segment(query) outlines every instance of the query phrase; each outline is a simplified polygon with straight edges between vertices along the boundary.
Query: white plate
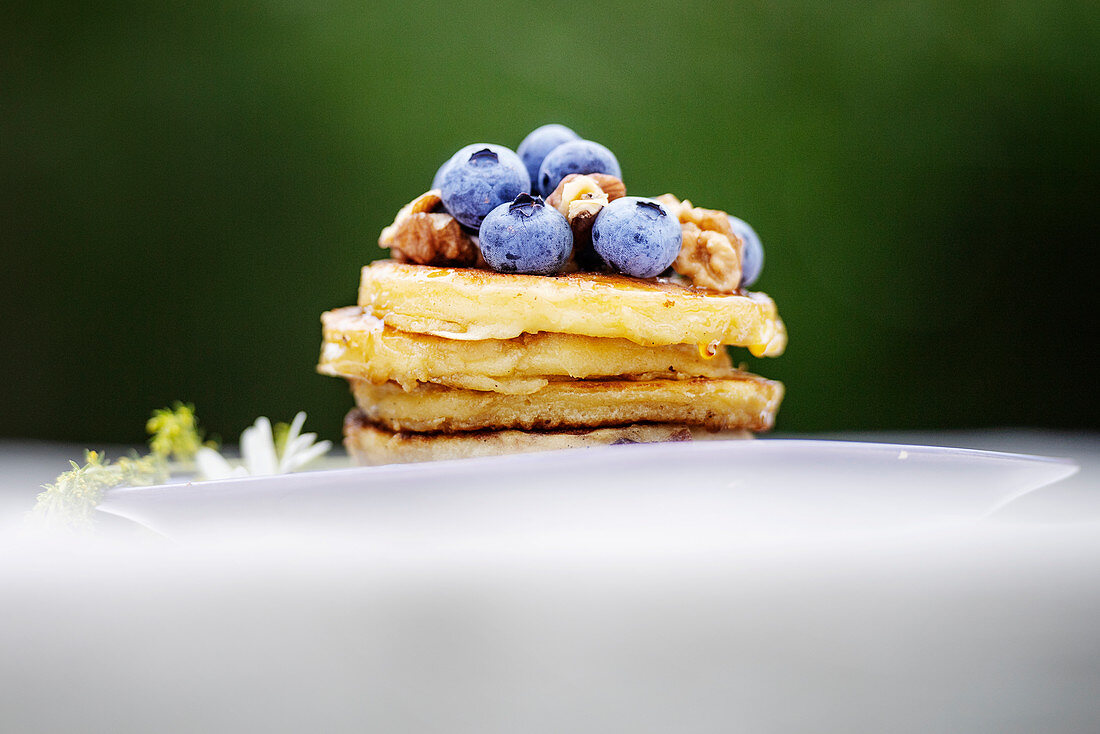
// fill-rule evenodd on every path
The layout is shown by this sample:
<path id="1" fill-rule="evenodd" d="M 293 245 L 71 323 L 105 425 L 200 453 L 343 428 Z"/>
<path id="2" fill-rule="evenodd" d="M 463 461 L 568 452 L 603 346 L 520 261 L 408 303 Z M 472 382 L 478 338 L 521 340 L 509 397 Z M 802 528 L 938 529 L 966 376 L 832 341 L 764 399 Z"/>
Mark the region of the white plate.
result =
<path id="1" fill-rule="evenodd" d="M 558 543 L 564 539 L 641 537 L 652 542 L 760 531 L 913 526 L 985 516 L 1023 494 L 1070 476 L 1079 468 L 1070 460 L 952 448 L 812 440 L 758 440 L 631 445 L 409 465 L 340 469 L 284 475 L 110 490 L 98 508 L 178 539 L 245 528 L 267 532 L 302 532 L 365 538 L 462 542 L 525 539 Z"/>

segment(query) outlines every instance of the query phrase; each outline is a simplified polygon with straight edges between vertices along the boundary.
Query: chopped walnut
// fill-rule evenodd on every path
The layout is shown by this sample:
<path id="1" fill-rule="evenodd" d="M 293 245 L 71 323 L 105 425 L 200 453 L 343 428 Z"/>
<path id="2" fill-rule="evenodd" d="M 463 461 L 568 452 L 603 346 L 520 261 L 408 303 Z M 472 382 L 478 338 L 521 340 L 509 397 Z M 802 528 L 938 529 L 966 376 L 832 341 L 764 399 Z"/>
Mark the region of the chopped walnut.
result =
<path id="1" fill-rule="evenodd" d="M 733 235 L 733 239 L 719 232 L 701 229 L 693 222 L 682 223 L 683 242 L 680 251 L 672 267 L 679 273 L 690 279 L 694 285 L 708 288 L 722 292 L 733 292 L 738 288 L 741 278 L 740 239 Z"/>
<path id="2" fill-rule="evenodd" d="M 546 200 L 547 205 L 554 207 L 566 217 L 572 230 L 574 246 L 572 256 L 573 263 L 583 269 L 597 266 L 601 261 L 592 248 L 591 231 L 597 216 L 606 204 L 625 195 L 626 191 L 621 179 L 605 174 L 569 174 L 563 178 L 555 190 Z"/>
<path id="3" fill-rule="evenodd" d="M 733 230 L 726 212 L 696 207 L 688 200 L 680 201 L 670 193 L 655 198 L 679 218 L 681 224 L 683 239 L 681 250 L 673 265 L 674 270 L 691 280 L 693 284 L 722 292 L 735 292 L 740 284 L 742 269 L 741 264 L 743 243 Z"/>
<path id="4" fill-rule="evenodd" d="M 693 223 L 703 230 L 717 232 L 725 235 L 732 240 L 737 238 L 729 221 L 727 213 L 723 211 L 694 207 L 690 201 L 684 199 L 681 203 L 678 214 L 681 223 Z"/>
<path id="5" fill-rule="evenodd" d="M 560 210 L 564 215 L 568 216 L 568 211 L 562 209 L 563 197 L 566 204 L 571 201 L 590 191 L 601 193 L 607 197 L 607 201 L 612 201 L 626 195 L 626 188 L 621 180 L 608 174 L 598 173 L 590 174 L 569 174 L 565 176 L 555 189 L 546 199 L 546 204 Z M 565 191 L 568 186 L 573 195 L 567 195 Z"/>
<path id="6" fill-rule="evenodd" d="M 379 241 L 381 247 L 390 249 L 393 256 L 398 261 L 440 266 L 469 266 L 475 263 L 479 254 L 476 246 L 457 221 L 449 214 L 441 210 L 442 204 L 439 191 L 432 190 L 418 197 L 401 209 L 390 226 L 383 229 Z"/>

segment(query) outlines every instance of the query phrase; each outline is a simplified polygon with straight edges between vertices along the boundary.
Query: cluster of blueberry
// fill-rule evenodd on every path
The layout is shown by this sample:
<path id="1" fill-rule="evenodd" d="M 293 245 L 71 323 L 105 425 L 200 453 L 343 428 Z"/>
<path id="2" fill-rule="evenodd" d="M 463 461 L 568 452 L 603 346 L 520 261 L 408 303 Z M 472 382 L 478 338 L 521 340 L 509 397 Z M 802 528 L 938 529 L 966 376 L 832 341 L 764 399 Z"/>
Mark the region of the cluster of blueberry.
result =
<path id="1" fill-rule="evenodd" d="M 547 275 L 562 271 L 573 249 L 573 233 L 564 215 L 543 203 L 566 175 L 600 173 L 621 178 L 621 169 L 615 155 L 601 144 L 584 139 L 561 124 L 548 124 L 531 131 L 515 152 L 503 146 L 479 143 L 463 147 L 438 169 L 431 188 L 440 190 L 444 208 L 464 226 L 478 232 L 480 250 L 487 264 L 496 271 Z M 642 278 L 655 277 L 669 268 L 678 255 L 683 238 L 679 220 L 658 201 L 627 195 L 611 202 L 602 208 L 591 229 L 592 246 L 605 263 L 623 274 Z M 764 261 L 759 239 L 746 223 L 731 216 L 732 227 L 745 241 L 742 285 L 750 285 L 757 277 Z"/>

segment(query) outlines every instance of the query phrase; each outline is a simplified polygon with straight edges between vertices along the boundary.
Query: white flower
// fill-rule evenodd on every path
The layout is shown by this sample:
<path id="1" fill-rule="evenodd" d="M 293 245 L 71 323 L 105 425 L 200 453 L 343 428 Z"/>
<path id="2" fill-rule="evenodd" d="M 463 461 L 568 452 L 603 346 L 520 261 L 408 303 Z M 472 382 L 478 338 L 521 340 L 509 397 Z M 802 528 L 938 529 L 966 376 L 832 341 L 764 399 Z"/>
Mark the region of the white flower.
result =
<path id="1" fill-rule="evenodd" d="M 265 417 L 258 418 L 253 425 L 242 432 L 239 444 L 242 457 L 240 463 L 233 465 L 214 449 L 203 447 L 198 450 L 195 459 L 200 477 L 208 480 L 247 476 L 260 476 L 289 473 L 300 469 L 329 451 L 333 445 L 327 440 L 315 442 L 316 433 L 299 434 L 307 415 L 300 411 L 291 423 L 281 453 L 276 446 L 270 421 Z"/>

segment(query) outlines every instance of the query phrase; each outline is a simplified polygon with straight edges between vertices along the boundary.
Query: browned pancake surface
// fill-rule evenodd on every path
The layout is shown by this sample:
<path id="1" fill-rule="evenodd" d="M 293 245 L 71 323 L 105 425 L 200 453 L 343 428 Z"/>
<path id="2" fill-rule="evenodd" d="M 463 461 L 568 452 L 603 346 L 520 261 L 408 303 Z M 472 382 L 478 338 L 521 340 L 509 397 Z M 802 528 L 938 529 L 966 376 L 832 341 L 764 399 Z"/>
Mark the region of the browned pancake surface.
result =
<path id="1" fill-rule="evenodd" d="M 515 395 L 458 389 L 424 383 L 409 392 L 393 382 L 378 385 L 362 380 L 351 380 L 355 400 L 368 419 L 395 431 L 446 432 L 512 428 L 527 430 L 624 425 L 643 422 L 704 426 L 712 430 L 769 430 L 783 396 L 783 384 L 741 372 L 737 378 L 638 381 L 604 380 L 551 382 L 534 393 Z"/>
<path id="2" fill-rule="evenodd" d="M 592 447 L 632 443 L 655 443 L 700 440 L 741 439 L 752 438 L 751 433 L 739 430 L 716 432 L 681 424 L 636 424 L 627 426 L 587 429 L 565 429 L 554 431 L 490 430 L 456 433 L 429 433 L 395 432 L 370 422 L 360 410 L 354 408 L 346 418 L 344 427 L 345 445 L 352 459 L 360 465 L 373 465 L 432 461 Z"/>

